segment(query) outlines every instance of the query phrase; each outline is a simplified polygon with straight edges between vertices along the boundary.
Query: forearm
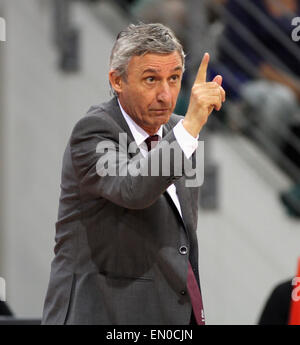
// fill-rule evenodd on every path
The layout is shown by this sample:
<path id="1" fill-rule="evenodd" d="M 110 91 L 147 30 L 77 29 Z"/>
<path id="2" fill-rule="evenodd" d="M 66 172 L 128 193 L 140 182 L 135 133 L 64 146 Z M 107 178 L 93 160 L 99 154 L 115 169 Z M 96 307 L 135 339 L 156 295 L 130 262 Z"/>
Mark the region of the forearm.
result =
<path id="1" fill-rule="evenodd" d="M 260 67 L 260 72 L 263 77 L 269 80 L 274 81 L 286 86 L 292 90 L 296 96 L 299 101 L 300 101 L 300 81 L 297 79 L 289 75 L 284 72 L 274 68 L 267 64 L 262 64 Z"/>

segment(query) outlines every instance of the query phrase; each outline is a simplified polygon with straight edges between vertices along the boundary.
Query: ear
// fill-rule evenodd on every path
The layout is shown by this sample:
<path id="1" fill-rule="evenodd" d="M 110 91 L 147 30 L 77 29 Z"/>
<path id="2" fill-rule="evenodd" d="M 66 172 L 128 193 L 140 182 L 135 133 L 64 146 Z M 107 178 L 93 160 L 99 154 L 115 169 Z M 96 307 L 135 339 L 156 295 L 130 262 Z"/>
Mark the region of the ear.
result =
<path id="1" fill-rule="evenodd" d="M 110 70 L 109 73 L 109 80 L 112 87 L 115 91 L 118 94 L 122 92 L 123 81 L 121 76 L 119 76 L 115 70 Z"/>

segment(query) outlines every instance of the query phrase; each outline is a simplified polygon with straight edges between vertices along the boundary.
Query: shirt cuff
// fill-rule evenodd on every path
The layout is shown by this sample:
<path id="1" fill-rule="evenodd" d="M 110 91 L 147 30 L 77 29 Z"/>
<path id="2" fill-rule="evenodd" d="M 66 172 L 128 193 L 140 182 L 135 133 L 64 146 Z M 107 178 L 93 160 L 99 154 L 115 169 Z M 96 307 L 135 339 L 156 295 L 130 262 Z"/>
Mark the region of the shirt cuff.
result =
<path id="1" fill-rule="evenodd" d="M 173 129 L 174 134 L 177 141 L 182 150 L 187 158 L 188 159 L 190 158 L 197 148 L 198 146 L 198 135 L 197 138 L 193 137 L 184 127 L 182 123 L 183 119 L 177 123 L 177 124 Z"/>

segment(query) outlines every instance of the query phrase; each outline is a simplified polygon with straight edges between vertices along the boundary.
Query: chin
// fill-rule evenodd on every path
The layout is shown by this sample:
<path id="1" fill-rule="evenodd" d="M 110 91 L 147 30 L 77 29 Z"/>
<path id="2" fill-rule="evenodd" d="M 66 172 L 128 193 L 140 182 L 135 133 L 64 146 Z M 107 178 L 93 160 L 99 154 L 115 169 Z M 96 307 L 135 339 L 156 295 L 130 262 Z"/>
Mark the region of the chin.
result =
<path id="1" fill-rule="evenodd" d="M 162 117 L 157 121 L 153 122 L 152 125 L 155 126 L 159 127 L 164 124 L 168 123 L 170 116 L 164 116 L 166 117 Z"/>
<path id="2" fill-rule="evenodd" d="M 172 113 L 169 113 L 169 114 L 165 116 L 164 123 L 163 121 L 164 124 L 168 122 L 170 118 Z"/>

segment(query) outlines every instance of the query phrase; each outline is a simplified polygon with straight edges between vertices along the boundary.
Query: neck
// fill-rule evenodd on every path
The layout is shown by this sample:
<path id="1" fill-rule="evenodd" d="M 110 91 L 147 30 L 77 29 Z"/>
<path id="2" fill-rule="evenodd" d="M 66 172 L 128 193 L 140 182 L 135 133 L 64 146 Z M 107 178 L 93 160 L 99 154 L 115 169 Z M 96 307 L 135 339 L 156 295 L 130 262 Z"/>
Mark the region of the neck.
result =
<path id="1" fill-rule="evenodd" d="M 122 99 L 118 98 L 119 103 L 122 108 L 125 112 L 132 120 L 133 121 L 140 127 L 148 134 L 151 136 L 151 135 L 155 135 L 158 131 L 160 129 L 161 125 L 155 127 L 151 126 L 148 126 L 144 124 L 137 121 L 131 116 L 130 111 L 122 101 Z"/>

